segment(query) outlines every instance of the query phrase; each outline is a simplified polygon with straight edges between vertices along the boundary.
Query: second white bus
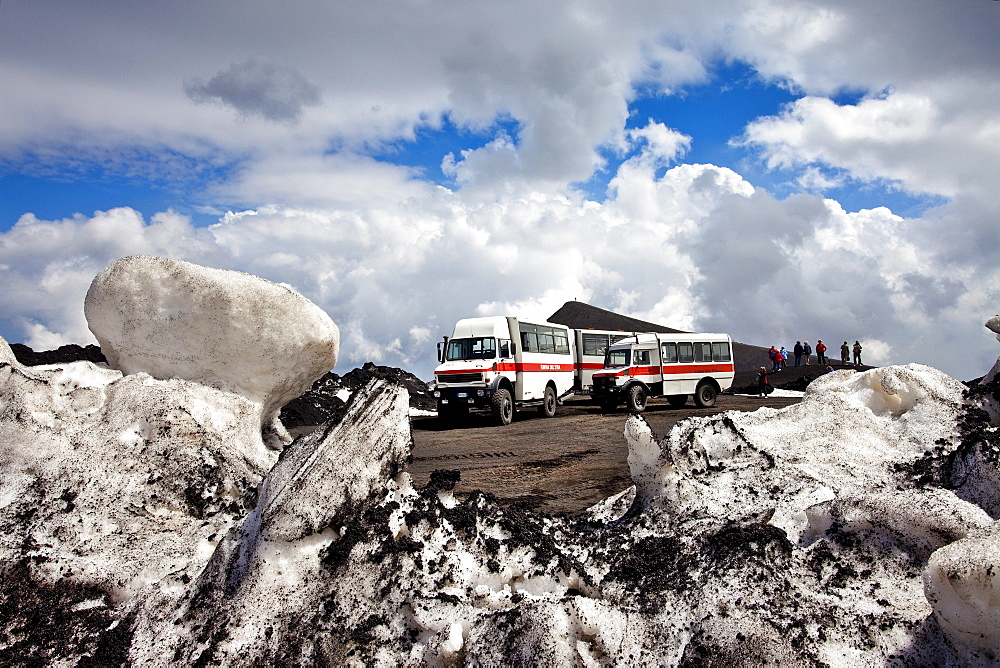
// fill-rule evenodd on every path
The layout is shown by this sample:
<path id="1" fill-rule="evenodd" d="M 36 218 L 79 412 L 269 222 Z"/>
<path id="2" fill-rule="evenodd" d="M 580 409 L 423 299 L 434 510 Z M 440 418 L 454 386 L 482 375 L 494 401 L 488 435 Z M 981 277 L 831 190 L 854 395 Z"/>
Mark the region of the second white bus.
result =
<path id="1" fill-rule="evenodd" d="M 666 397 L 673 407 L 683 406 L 691 395 L 699 408 L 715 406 L 717 394 L 730 388 L 734 375 L 731 338 L 727 334 L 715 333 L 642 334 L 624 339 L 610 345 L 606 355 L 605 368 L 593 374 L 593 386 L 591 394 L 606 410 L 612 410 L 623 402 L 632 413 L 644 411 L 648 397 Z"/>

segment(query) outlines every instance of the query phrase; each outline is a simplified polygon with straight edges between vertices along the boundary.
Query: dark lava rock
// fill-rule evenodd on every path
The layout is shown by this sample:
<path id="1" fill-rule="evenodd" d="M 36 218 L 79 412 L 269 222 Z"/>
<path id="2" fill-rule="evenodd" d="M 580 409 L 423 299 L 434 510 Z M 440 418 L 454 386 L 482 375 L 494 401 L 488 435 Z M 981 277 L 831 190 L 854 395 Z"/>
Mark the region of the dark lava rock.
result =
<path id="1" fill-rule="evenodd" d="M 74 344 L 65 345 L 53 350 L 36 352 L 24 344 L 17 343 L 9 344 L 18 362 L 26 366 L 33 366 L 53 364 L 64 364 L 77 361 L 89 361 L 96 364 L 106 364 L 107 360 L 101 351 L 100 347 L 91 344 L 84 347 Z"/>
<path id="2" fill-rule="evenodd" d="M 876 367 L 865 365 L 856 367 L 852 365 L 843 366 L 838 363 L 830 365 L 821 365 L 815 364 L 795 366 L 789 365 L 777 372 L 768 372 L 768 381 L 772 388 L 793 391 L 804 391 L 813 380 L 829 372 L 830 367 L 834 370 L 865 371 Z M 757 370 L 737 372 L 734 377 L 730 392 L 734 394 L 747 394 L 756 395 L 758 391 L 758 384 L 755 379 Z M 770 361 L 765 364 L 758 364 L 770 369 Z"/>
<path id="3" fill-rule="evenodd" d="M 377 378 L 401 385 L 409 392 L 409 407 L 424 410 L 435 410 L 436 404 L 425 383 L 412 374 L 399 368 L 376 365 L 369 361 L 360 368 L 356 368 L 342 376 L 330 371 L 315 382 L 310 390 L 300 397 L 290 402 L 282 408 L 280 418 L 287 429 L 303 426 L 313 426 L 326 423 L 331 420 L 338 421 L 344 416 L 346 403 L 336 395 L 343 389 L 353 393 L 366 385 L 373 379 Z"/>

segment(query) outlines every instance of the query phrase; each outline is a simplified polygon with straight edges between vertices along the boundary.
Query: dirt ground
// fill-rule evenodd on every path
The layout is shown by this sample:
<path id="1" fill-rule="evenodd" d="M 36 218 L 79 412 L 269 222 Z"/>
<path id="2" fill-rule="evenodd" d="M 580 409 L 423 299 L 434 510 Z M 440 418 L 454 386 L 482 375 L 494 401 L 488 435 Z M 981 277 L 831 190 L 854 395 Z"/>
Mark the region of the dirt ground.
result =
<path id="1" fill-rule="evenodd" d="M 413 461 L 408 468 L 418 486 L 426 484 L 432 471 L 439 469 L 459 470 L 462 475 L 455 492 L 461 497 L 476 489 L 487 491 L 506 502 L 520 502 L 547 512 L 578 512 L 631 485 L 627 461 L 627 447 L 623 435 L 627 412 L 621 407 L 617 413 L 605 414 L 589 400 L 571 400 L 560 406 L 555 418 L 544 418 L 534 408 L 518 413 L 513 423 L 505 427 L 497 426 L 488 415 L 474 415 L 458 425 L 445 425 L 435 417 L 415 417 L 410 420 L 414 442 Z M 650 400 L 644 415 L 656 435 L 662 438 L 677 421 L 688 417 L 709 415 L 730 410 L 751 411 L 764 406 L 780 408 L 799 402 L 798 398 L 759 398 L 743 395 L 720 395 L 714 409 L 699 409 L 690 401 L 685 407 L 673 409 L 663 400 Z"/>

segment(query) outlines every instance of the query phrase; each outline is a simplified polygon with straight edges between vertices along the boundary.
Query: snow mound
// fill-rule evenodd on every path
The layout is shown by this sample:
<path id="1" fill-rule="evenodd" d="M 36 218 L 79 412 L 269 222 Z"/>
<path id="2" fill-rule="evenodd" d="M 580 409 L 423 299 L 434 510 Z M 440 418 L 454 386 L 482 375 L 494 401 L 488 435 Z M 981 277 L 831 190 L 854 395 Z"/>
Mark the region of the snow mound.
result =
<path id="1" fill-rule="evenodd" d="M 28 629 L 8 626 L 5 647 L 9 657 L 26 656 L 36 662 L 57 652 L 46 641 L 75 657 L 93 648 L 149 588 L 177 591 L 203 570 L 221 535 L 253 506 L 256 486 L 278 457 L 261 442 L 258 406 L 244 397 L 180 379 L 157 380 L 142 372 L 128 376 L 84 361 L 59 366 L 27 367 L 10 361 L 9 346 L 0 339 L 0 375 L 0 577 L 16 590 L 0 587 L 0 599 L 46 615 L 45 629 L 25 638 Z"/>
<path id="2" fill-rule="evenodd" d="M 87 293 L 84 310 L 90 327 L 110 365 L 128 375 L 144 371 L 156 379 L 179 378 L 240 394 L 262 405 L 262 419 L 269 420 L 284 404 L 308 391 L 314 381 L 335 366 L 339 347 L 339 330 L 326 313 L 291 289 L 245 273 L 204 267 L 183 261 L 147 256 L 132 256 L 116 260 L 98 274 Z"/>

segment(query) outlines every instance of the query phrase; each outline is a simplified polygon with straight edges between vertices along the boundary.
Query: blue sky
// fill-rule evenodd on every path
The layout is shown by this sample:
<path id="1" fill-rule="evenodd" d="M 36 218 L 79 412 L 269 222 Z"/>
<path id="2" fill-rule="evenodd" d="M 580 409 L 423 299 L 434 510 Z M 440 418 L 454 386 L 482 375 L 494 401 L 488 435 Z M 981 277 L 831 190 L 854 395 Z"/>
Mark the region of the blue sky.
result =
<path id="1" fill-rule="evenodd" d="M 761 163 L 755 151 L 738 143 L 745 125 L 758 117 L 778 115 L 783 107 L 802 96 L 779 84 L 765 82 L 746 62 L 710 63 L 710 80 L 667 94 L 642 89 L 631 103 L 626 128 L 637 128 L 654 119 L 692 138 L 690 149 L 682 155 L 685 162 L 714 164 L 735 169 L 756 185 L 783 197 L 797 190 L 787 182 L 792 177 L 784 170 L 771 170 Z M 167 181 L 153 174 L 129 175 L 96 162 L 67 166 L 40 166 L 35 159 L 6 162 L 0 175 L 0 224 L 8 230 L 23 213 L 31 212 L 40 218 L 55 219 L 128 205 L 148 217 L 167 208 L 191 217 L 196 226 L 213 224 L 219 216 L 211 210 L 255 205 L 251 202 L 213 200 L 204 190 L 212 183 L 224 178 L 227 170 L 203 167 L 183 180 Z M 455 179 L 442 171 L 442 156 L 478 148 L 500 133 L 517 139 L 518 120 L 503 116 L 484 129 L 459 127 L 446 114 L 438 124 L 418 127 L 413 136 L 370 146 L 366 152 L 379 161 L 415 168 L 421 177 L 446 187 L 455 187 Z M 885 206 L 904 216 L 919 216 L 927 207 L 945 202 L 943 197 L 909 195 L 890 183 L 850 183 L 824 191 L 850 211 Z M 604 201 L 609 180 L 625 156 L 613 150 L 601 152 L 608 163 L 585 181 L 572 184 L 590 200 Z M 832 96 L 840 105 L 856 104 L 862 96 L 857 92 Z"/>
<path id="2" fill-rule="evenodd" d="M 690 2 L 626 3 L 613 9 L 594 3 L 516 3 L 505 9 L 451 2 L 387 3 L 296 2 L 293 11 L 230 2 L 120 5 L 41 1 L 0 6 L 0 119 L 0 270 L 9 288 L 0 299 L 0 336 L 37 347 L 90 342 L 81 300 L 95 271 L 119 256 L 144 252 L 246 271 L 292 285 L 329 312 L 343 329 L 345 370 L 369 360 L 411 368 L 426 378 L 433 364 L 433 343 L 458 317 L 513 312 L 544 318 L 572 298 L 683 329 L 724 329 L 746 343 L 790 345 L 797 339 L 863 339 L 875 363 L 929 362 L 963 378 L 983 372 L 998 353 L 982 323 L 1000 307 L 995 186 L 1000 155 L 997 3 L 986 0 L 955 4 L 918 0 L 886 26 L 890 2 L 744 2 L 723 8 Z M 970 354 L 943 360 L 939 351 L 955 344 Z"/>

